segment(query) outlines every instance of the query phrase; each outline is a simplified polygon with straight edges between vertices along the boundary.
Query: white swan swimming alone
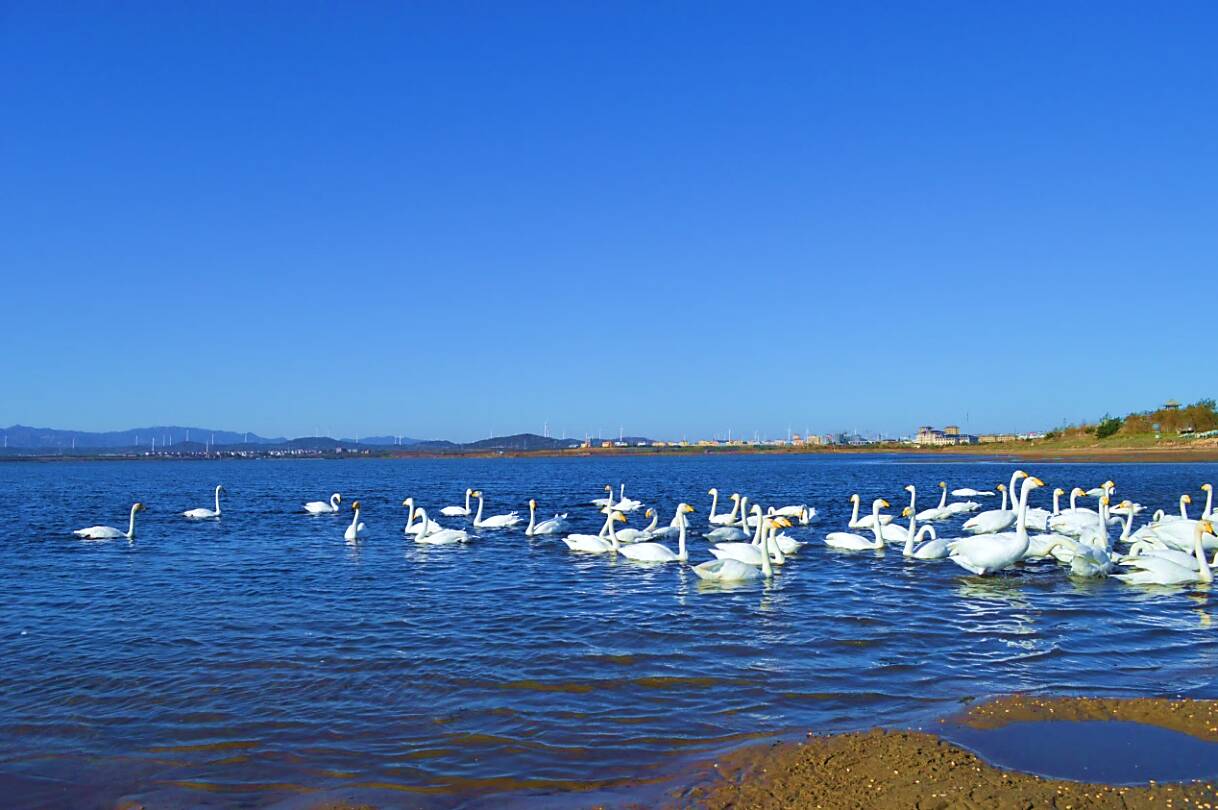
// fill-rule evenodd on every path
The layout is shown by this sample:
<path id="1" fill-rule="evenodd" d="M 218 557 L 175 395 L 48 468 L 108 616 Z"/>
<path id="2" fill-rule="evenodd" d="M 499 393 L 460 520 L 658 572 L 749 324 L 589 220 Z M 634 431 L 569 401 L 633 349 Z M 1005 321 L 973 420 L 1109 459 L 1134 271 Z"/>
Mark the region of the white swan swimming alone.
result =
<path id="1" fill-rule="evenodd" d="M 875 539 L 871 540 L 861 535 L 847 532 L 829 532 L 824 538 L 824 543 L 833 548 L 856 551 L 863 550 L 884 551 L 885 544 L 881 531 L 882 522 L 880 512 L 881 508 L 886 508 L 890 505 L 885 499 L 875 499 L 872 506 L 872 519 L 868 527 L 872 530 Z M 852 520 L 850 525 L 853 526 L 862 521 Z M 858 499 L 856 494 L 853 498 Z"/>
<path id="2" fill-rule="evenodd" d="M 467 542 L 471 539 L 467 531 L 448 528 L 443 528 L 432 531 L 424 531 L 415 534 L 414 539 L 416 543 L 432 545 L 448 545 Z M 420 507 L 414 511 L 419 518 L 421 526 L 436 526 L 434 522 L 429 521 L 426 510 Z"/>
<path id="3" fill-rule="evenodd" d="M 584 553 L 597 554 L 616 552 L 620 547 L 616 534 L 615 523 L 627 521 L 625 515 L 617 511 L 611 511 L 607 515 L 602 534 L 594 535 L 574 533 L 561 538 L 570 550 Z"/>
<path id="4" fill-rule="evenodd" d="M 686 543 L 687 528 L 684 523 L 677 527 L 678 535 L 678 549 L 675 553 L 665 545 L 655 542 L 643 542 L 622 546 L 617 550 L 624 556 L 635 561 L 653 563 L 680 562 L 688 559 Z M 692 507 L 682 502 L 677 508 L 677 514 L 688 514 L 694 511 Z"/>
<path id="5" fill-rule="evenodd" d="M 529 523 L 525 530 L 525 536 L 537 536 L 562 533 L 569 530 L 568 513 L 555 514 L 553 518 L 540 521 L 536 521 L 536 509 L 537 503 L 535 499 L 529 499 L 530 517 Z"/>
<path id="6" fill-rule="evenodd" d="M 222 484 L 215 487 L 215 506 L 214 510 L 203 508 L 199 508 L 188 510 L 182 513 L 185 518 L 195 520 L 217 518 L 221 517 L 220 494 L 223 490 Z"/>
<path id="7" fill-rule="evenodd" d="M 995 492 L 990 490 L 984 491 L 980 491 L 973 488 L 966 487 L 951 490 L 952 497 L 962 497 L 995 496 Z"/>
<path id="8" fill-rule="evenodd" d="M 135 514 L 146 509 L 141 502 L 135 502 L 131 508 L 129 518 L 129 527 L 126 533 L 116 528 L 99 525 L 73 531 L 74 536 L 88 540 L 103 540 L 124 538 L 130 540 L 135 538 Z"/>
<path id="9" fill-rule="evenodd" d="M 974 574 L 983 576 L 1001 571 L 1022 559 L 1030 544 L 1024 519 L 1028 496 L 1032 490 L 1045 484 L 1037 477 L 1026 477 L 1020 492 L 1015 533 L 986 533 L 948 541 L 949 559 Z"/>
<path id="10" fill-rule="evenodd" d="M 516 512 L 491 516 L 483 519 L 484 502 L 483 493 L 479 490 L 472 494 L 478 499 L 478 509 L 473 521 L 473 526 L 477 528 L 502 529 L 512 528 L 522 520 Z"/>
<path id="11" fill-rule="evenodd" d="M 465 502 L 464 506 L 457 505 L 445 506 L 440 511 L 440 515 L 451 517 L 467 517 L 473 514 L 469 503 L 474 489 L 468 488 L 465 491 Z"/>
<path id="12" fill-rule="evenodd" d="M 365 524 L 360 520 L 361 508 L 361 502 L 357 500 L 352 503 L 353 513 L 353 519 L 351 523 L 344 532 L 344 536 L 347 541 L 354 541 L 361 538 L 365 531 Z"/>
<path id="13" fill-rule="evenodd" d="M 340 493 L 333 493 L 328 502 L 322 501 L 315 501 L 304 504 L 305 511 L 312 514 L 337 513 L 342 499 Z"/>

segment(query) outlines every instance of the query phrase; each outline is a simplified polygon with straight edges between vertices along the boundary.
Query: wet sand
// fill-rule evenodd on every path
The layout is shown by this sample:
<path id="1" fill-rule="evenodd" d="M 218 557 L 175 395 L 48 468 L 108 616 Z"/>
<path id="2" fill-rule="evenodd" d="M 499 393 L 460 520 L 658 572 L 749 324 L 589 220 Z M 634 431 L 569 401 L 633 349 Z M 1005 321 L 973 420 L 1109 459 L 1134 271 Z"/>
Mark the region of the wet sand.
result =
<path id="1" fill-rule="evenodd" d="M 800 743 L 777 743 L 743 749 L 704 765 L 692 786 L 673 798 L 671 807 L 716 810 L 773 810 L 780 808 L 1104 808 L 1218 808 L 1218 784 L 1211 782 L 1114 786 L 1048 779 L 992 767 L 977 757 L 931 733 L 916 731 L 874 731 L 826 736 L 811 735 Z M 951 720 L 983 728 L 993 728 L 1013 722 L 1044 720 L 1124 720 L 1160 726 L 1209 740 L 1218 740 L 1218 701 L 1178 701 L 1151 699 L 1040 699 L 1015 696 L 980 705 Z"/>

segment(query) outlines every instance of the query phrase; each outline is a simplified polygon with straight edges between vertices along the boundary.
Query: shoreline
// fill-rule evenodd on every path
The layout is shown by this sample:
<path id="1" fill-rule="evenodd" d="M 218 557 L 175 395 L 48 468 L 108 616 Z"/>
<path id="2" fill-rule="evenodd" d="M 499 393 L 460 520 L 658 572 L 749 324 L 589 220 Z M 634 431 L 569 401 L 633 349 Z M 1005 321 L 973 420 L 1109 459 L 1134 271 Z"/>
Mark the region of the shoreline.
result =
<path id="1" fill-rule="evenodd" d="M 804 740 L 749 746 L 702 764 L 680 788 L 671 792 L 668 808 L 703 808 L 707 810 L 777 810 L 783 808 L 993 807 L 998 808 L 1054 807 L 1138 808 L 1183 806 L 1218 807 L 1218 779 L 1121 785 L 1054 779 L 997 767 L 933 731 L 874 729 L 825 736 L 809 733 Z M 955 716 L 940 720 L 978 729 L 995 729 L 1016 722 L 1117 720 L 1141 723 L 1190 735 L 1209 742 L 1218 742 L 1218 700 L 1067 698 L 1037 698 L 1015 695 L 978 704 Z"/>
<path id="2" fill-rule="evenodd" d="M 580 459 L 613 458 L 751 456 L 785 457 L 798 456 L 846 457 L 899 456 L 929 460 L 958 461 L 981 460 L 989 461 L 1024 460 L 1048 463 L 1161 463 L 1218 462 L 1218 445 L 1173 444 L 1148 447 L 1106 447 L 1102 446 L 1062 447 L 1030 445 L 998 445 L 932 448 L 893 446 L 870 447 L 738 448 L 632 448 L 522 451 L 516 450 L 459 452 L 409 451 L 382 452 L 371 450 L 336 454 L 283 455 L 247 451 L 206 455 L 122 452 L 90 454 L 0 454 L 0 463 L 112 462 L 117 461 L 238 461 L 283 460 L 299 461 L 440 459 L 444 460 L 524 458 L 573 458 Z"/>

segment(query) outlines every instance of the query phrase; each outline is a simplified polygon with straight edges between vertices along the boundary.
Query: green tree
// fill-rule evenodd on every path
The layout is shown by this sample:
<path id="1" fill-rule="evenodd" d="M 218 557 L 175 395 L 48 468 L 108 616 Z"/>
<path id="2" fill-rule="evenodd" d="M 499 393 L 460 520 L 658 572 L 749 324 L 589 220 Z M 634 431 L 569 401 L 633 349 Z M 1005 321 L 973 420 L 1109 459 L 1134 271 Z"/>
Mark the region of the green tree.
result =
<path id="1" fill-rule="evenodd" d="M 1106 414 L 1096 427 L 1095 432 L 1097 439 L 1105 439 L 1117 433 L 1123 425 L 1123 419 Z"/>

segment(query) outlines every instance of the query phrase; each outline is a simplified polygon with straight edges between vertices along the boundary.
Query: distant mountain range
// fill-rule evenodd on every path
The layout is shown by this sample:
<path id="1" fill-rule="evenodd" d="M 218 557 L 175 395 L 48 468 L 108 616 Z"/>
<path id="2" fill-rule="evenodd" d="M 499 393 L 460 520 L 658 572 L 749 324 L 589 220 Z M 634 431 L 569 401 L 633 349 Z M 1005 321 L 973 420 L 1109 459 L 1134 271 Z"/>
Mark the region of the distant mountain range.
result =
<path id="1" fill-rule="evenodd" d="M 383 435 L 359 438 L 303 437 L 291 439 L 280 437 L 269 438 L 256 434 L 196 427 L 170 426 L 153 426 L 122 431 L 100 432 L 65 430 L 14 425 L 0 430 L 3 435 L 3 448 L 9 451 L 75 451 L 79 453 L 110 450 L 153 450 L 164 451 L 201 452 L 205 449 L 233 450 L 254 445 L 260 450 L 282 449 L 327 452 L 355 446 L 388 450 L 400 448 L 418 452 L 471 452 L 503 451 L 518 452 L 557 450 L 579 447 L 582 440 L 546 437 L 531 433 L 489 438 L 467 443 Z M 639 437 L 629 437 L 624 440 L 631 445 L 649 440 Z M 601 440 L 597 439 L 592 442 L 598 446 Z"/>

